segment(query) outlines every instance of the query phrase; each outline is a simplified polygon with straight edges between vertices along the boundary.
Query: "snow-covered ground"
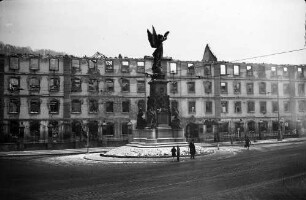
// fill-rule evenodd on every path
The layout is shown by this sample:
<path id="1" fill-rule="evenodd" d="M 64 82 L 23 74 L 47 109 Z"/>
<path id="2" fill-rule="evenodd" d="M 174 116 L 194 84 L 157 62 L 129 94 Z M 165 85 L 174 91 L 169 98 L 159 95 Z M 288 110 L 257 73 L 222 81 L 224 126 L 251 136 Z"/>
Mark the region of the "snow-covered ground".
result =
<path id="1" fill-rule="evenodd" d="M 105 154 L 106 156 L 125 157 L 168 157 L 172 155 L 171 151 L 172 147 L 165 147 L 147 148 L 143 148 L 128 146 L 124 146 L 116 148 L 115 148 L 109 151 Z M 209 154 L 214 152 L 211 148 L 204 148 L 200 146 L 196 145 L 196 150 L 197 154 Z M 190 155 L 189 152 L 189 148 L 187 147 L 180 147 L 180 155 L 183 156 Z"/>

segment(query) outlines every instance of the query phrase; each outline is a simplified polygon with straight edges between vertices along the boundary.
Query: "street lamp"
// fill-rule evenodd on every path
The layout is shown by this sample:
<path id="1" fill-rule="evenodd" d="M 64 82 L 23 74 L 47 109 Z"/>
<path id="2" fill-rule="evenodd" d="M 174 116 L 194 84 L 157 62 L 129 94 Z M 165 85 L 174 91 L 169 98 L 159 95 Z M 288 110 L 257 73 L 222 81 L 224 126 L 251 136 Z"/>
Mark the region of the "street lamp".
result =
<path id="1" fill-rule="evenodd" d="M 280 109 L 279 94 L 279 78 L 277 75 L 277 94 L 278 110 L 278 140 L 281 141 L 282 141 L 282 136 L 280 120 Z"/>

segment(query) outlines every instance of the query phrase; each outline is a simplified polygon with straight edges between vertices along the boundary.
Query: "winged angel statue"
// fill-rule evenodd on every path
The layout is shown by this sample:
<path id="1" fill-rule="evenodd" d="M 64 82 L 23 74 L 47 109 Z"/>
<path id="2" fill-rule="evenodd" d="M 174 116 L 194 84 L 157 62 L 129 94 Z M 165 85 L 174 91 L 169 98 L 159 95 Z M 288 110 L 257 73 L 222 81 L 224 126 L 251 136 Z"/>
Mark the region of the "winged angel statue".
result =
<path id="1" fill-rule="evenodd" d="M 159 77 L 162 75 L 161 66 L 161 61 L 163 54 L 163 41 L 165 41 L 166 40 L 169 33 L 169 31 L 167 31 L 164 35 L 156 34 L 155 28 L 152 25 L 153 32 L 152 30 L 152 34 L 147 28 L 148 39 L 152 48 L 156 48 L 156 49 L 152 55 L 153 55 L 154 59 L 152 70 L 155 75 L 155 76 Z"/>

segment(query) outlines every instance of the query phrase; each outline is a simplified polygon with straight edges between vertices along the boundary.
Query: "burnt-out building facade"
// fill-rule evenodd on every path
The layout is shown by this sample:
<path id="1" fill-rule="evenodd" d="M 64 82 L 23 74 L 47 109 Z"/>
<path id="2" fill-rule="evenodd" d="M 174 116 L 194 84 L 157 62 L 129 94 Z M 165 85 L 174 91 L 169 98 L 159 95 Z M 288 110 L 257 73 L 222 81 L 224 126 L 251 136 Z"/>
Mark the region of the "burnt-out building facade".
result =
<path id="1" fill-rule="evenodd" d="M 88 137 L 91 145 L 110 145 L 114 143 L 124 143 L 131 141 L 133 130 L 136 126 L 137 113 L 141 107 L 145 112 L 149 88 L 151 69 L 153 62 L 152 57 L 130 58 L 83 57 L 61 56 L 56 57 L 36 55 L 0 55 L 0 91 L 1 95 L 0 110 L 0 133 L 1 143 L 48 144 L 52 145 L 56 144 L 73 143 L 75 147 L 81 146 Z M 207 59 L 200 61 L 183 61 L 166 58 L 162 62 L 163 69 L 166 73 L 171 106 L 178 109 L 186 137 L 199 141 L 226 140 L 230 138 L 238 139 L 248 135 L 254 138 L 260 139 L 278 137 L 280 129 L 282 137 L 303 135 L 306 127 L 306 98 L 305 93 L 306 65 L 284 65 L 241 63 L 232 63 Z"/>

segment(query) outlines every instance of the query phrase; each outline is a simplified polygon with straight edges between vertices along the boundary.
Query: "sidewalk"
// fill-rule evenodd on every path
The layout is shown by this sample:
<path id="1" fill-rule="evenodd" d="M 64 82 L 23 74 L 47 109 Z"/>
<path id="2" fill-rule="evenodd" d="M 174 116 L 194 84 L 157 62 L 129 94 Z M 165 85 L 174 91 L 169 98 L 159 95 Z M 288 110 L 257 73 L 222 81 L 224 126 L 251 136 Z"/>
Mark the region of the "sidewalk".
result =
<path id="1" fill-rule="evenodd" d="M 0 152 L 0 158 L 3 157 L 11 157 L 30 156 L 48 156 L 55 155 L 53 156 L 60 155 L 70 155 L 83 154 L 87 153 L 87 148 L 83 148 L 79 149 L 73 149 L 51 150 L 43 150 L 21 151 Z M 282 143 L 301 142 L 306 141 L 306 137 L 303 137 L 299 138 L 286 138 L 281 141 L 279 141 L 276 139 L 263 140 L 259 140 L 255 142 L 252 139 L 251 144 L 251 145 L 272 144 Z M 200 146 L 205 147 L 217 147 L 219 143 L 219 147 L 226 146 L 243 146 L 245 142 L 241 141 L 242 142 L 234 141 L 232 145 L 231 142 L 208 143 L 196 143 Z M 117 148 L 115 147 L 96 147 L 94 148 L 89 148 L 89 153 L 104 153 L 112 149 Z"/>
<path id="2" fill-rule="evenodd" d="M 300 137 L 298 138 L 286 138 L 279 141 L 276 139 L 260 140 L 256 140 L 256 142 L 253 142 L 255 141 L 251 139 L 251 145 L 271 144 L 286 143 L 297 142 L 301 142 L 306 141 L 306 137 Z M 225 142 L 221 142 L 217 143 L 218 142 L 210 143 L 196 143 L 199 145 L 203 147 L 216 147 L 219 143 L 220 148 L 222 146 L 243 146 L 244 144 L 244 140 L 242 141 L 233 141 L 233 143 L 232 145 L 230 141 Z"/>
<path id="3" fill-rule="evenodd" d="M 28 156 L 39 156 L 58 155 L 68 155 L 83 154 L 87 153 L 87 148 L 82 148 L 78 149 L 71 149 L 53 150 L 41 150 L 23 151 L 16 151 L 4 152 L 0 152 L 0 158 L 3 157 L 9 157 Z M 115 147 L 95 147 L 93 148 L 89 148 L 89 153 L 104 153 Z"/>

